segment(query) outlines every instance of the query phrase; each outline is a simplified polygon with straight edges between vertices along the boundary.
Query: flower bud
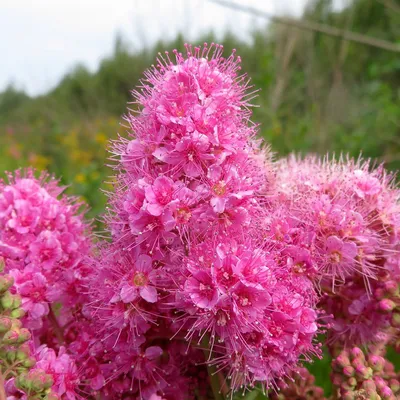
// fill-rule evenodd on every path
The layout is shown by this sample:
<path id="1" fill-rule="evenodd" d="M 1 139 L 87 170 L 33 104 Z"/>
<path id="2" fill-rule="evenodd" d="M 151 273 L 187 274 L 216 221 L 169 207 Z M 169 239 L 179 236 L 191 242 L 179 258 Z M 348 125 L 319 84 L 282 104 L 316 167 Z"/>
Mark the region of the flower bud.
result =
<path id="1" fill-rule="evenodd" d="M 25 349 L 23 345 L 17 350 L 16 355 L 17 360 L 22 361 L 26 360 L 29 356 L 30 353 L 28 348 L 28 350 Z"/>
<path id="2" fill-rule="evenodd" d="M 8 351 L 6 357 L 8 362 L 12 364 L 15 362 L 16 358 L 16 351 L 10 351 L 12 350 Z"/>
<path id="3" fill-rule="evenodd" d="M 12 329 L 18 329 L 22 328 L 22 322 L 18 319 L 12 319 Z"/>
<path id="4" fill-rule="evenodd" d="M 16 327 L 12 327 L 12 329 L 5 333 L 4 337 L 3 338 L 3 343 L 11 345 L 14 344 L 20 344 L 25 342 L 31 338 L 31 334 L 30 333 L 27 329 L 23 328 L 21 329 Z"/>
<path id="5" fill-rule="evenodd" d="M 8 275 L 2 275 L 4 276 L 0 276 L 0 294 L 3 293 L 4 293 L 12 286 L 14 282 L 14 278 L 12 276 Z"/>
<path id="6" fill-rule="evenodd" d="M 391 325 L 396 328 L 399 328 L 400 326 L 400 313 L 396 312 L 394 313 L 393 313 L 391 321 Z"/>
<path id="7" fill-rule="evenodd" d="M 366 366 L 365 363 L 365 359 L 360 358 L 355 358 L 352 362 L 351 364 L 354 368 L 358 369 L 356 368 L 361 368 Z"/>
<path id="8" fill-rule="evenodd" d="M 18 319 L 23 317 L 26 313 L 25 312 L 22 308 L 17 308 L 13 310 L 12 310 L 10 314 L 11 317 L 14 318 L 18 318 Z"/>
<path id="9" fill-rule="evenodd" d="M 381 396 L 383 400 L 392 400 L 393 393 L 389 386 L 386 386 L 381 389 L 380 389 L 379 393 Z"/>
<path id="10" fill-rule="evenodd" d="M 378 390 L 379 391 L 381 391 L 386 385 L 386 381 L 385 383 L 384 379 L 379 376 L 375 376 L 374 379 L 376 386 Z"/>
<path id="11" fill-rule="evenodd" d="M 343 391 L 341 391 L 340 396 L 341 399 L 346 400 L 355 400 L 356 398 L 353 391 L 347 390 Z"/>
<path id="12" fill-rule="evenodd" d="M 331 380 L 333 385 L 336 386 L 340 386 L 343 380 L 343 376 L 341 374 L 337 373 L 333 373 L 331 376 Z"/>
<path id="13" fill-rule="evenodd" d="M 351 349 L 350 354 L 350 358 L 353 360 L 359 358 L 364 361 L 365 359 L 363 351 L 359 348 L 357 347 L 355 347 Z"/>
<path id="14" fill-rule="evenodd" d="M 385 292 L 383 288 L 377 288 L 374 292 L 374 297 L 378 300 L 382 300 L 384 298 L 385 294 Z"/>
<path id="15" fill-rule="evenodd" d="M 393 392 L 396 393 L 400 391 L 400 382 L 396 379 L 392 379 L 389 381 L 389 385 Z"/>
<path id="16" fill-rule="evenodd" d="M 47 374 L 42 370 L 38 369 L 28 372 L 30 373 L 24 373 L 18 376 L 16 380 L 16 386 L 26 391 L 30 391 L 36 393 L 43 391 L 47 389 L 50 389 L 53 384 L 53 380 L 51 375 Z"/>
<path id="17" fill-rule="evenodd" d="M 4 333 L 11 329 L 12 324 L 12 320 L 10 318 L 6 317 L 0 317 L 0 333 Z"/>
<path id="18" fill-rule="evenodd" d="M 33 368 L 31 367 L 35 366 L 36 362 L 35 358 L 31 357 L 29 358 L 28 358 L 21 362 L 21 365 L 24 367 L 29 368 Z"/>
<path id="19" fill-rule="evenodd" d="M 377 393 L 376 392 L 369 394 L 367 392 L 368 397 L 366 398 L 369 400 L 382 400 L 381 396 Z"/>
<path id="20" fill-rule="evenodd" d="M 351 366 L 347 366 L 343 368 L 343 374 L 348 377 L 352 377 L 353 376 L 355 371 L 353 367 Z"/>
<path id="21" fill-rule="evenodd" d="M 394 365 L 390 362 L 386 360 L 385 364 L 384 365 L 384 371 L 385 375 L 389 375 L 391 376 L 395 375 L 395 369 Z"/>
<path id="22" fill-rule="evenodd" d="M 10 310 L 12 308 L 13 302 L 13 296 L 10 292 L 6 291 L 1 298 L 0 303 L 2 307 L 6 310 Z"/>
<path id="23" fill-rule="evenodd" d="M 393 310 L 396 306 L 396 305 L 392 300 L 388 299 L 384 299 L 379 302 L 379 310 L 383 312 L 389 312 Z"/>
<path id="24" fill-rule="evenodd" d="M 8 290 L 7 292 L 5 292 L 1 298 L 0 303 L 5 310 L 12 310 L 20 307 L 21 305 L 21 300 L 20 296 L 11 294 Z"/>
<path id="25" fill-rule="evenodd" d="M 356 368 L 356 376 L 361 379 L 365 380 L 369 379 L 373 376 L 373 372 L 372 368 L 368 367 L 359 367 L 361 368 Z"/>
<path id="26" fill-rule="evenodd" d="M 347 366 L 350 366 L 350 361 L 349 357 L 345 354 L 341 353 L 335 360 L 336 364 L 343 368 Z"/>
<path id="27" fill-rule="evenodd" d="M 376 392 L 376 386 L 373 380 L 369 379 L 370 380 L 366 380 L 362 383 L 362 387 L 366 392 L 367 393 L 371 393 Z"/>
<path id="28" fill-rule="evenodd" d="M 399 286 L 396 281 L 391 280 L 384 283 L 386 292 L 392 296 L 397 297 L 398 297 L 400 293 Z"/>
<path id="29" fill-rule="evenodd" d="M 349 387 L 354 388 L 356 385 L 357 387 L 357 381 L 355 377 L 350 377 L 347 381 L 347 382 L 349 386 Z"/>
<path id="30" fill-rule="evenodd" d="M 5 333 L 5 334 L 3 337 L 2 342 L 9 345 L 16 344 L 18 343 L 19 335 L 19 330 L 14 328 Z"/>
<path id="31" fill-rule="evenodd" d="M 368 362 L 370 366 L 373 370 L 374 371 L 378 372 L 382 371 L 385 364 L 385 360 L 383 357 L 376 355 L 370 355 L 368 358 Z"/>
<path id="32" fill-rule="evenodd" d="M 12 309 L 18 309 L 22 304 L 22 300 L 20 296 L 18 295 L 14 295 L 13 298 L 13 302 Z"/>
<path id="33" fill-rule="evenodd" d="M 18 341 L 18 343 L 23 343 L 27 341 L 31 338 L 31 335 L 28 329 L 22 328 L 20 331 Z"/>

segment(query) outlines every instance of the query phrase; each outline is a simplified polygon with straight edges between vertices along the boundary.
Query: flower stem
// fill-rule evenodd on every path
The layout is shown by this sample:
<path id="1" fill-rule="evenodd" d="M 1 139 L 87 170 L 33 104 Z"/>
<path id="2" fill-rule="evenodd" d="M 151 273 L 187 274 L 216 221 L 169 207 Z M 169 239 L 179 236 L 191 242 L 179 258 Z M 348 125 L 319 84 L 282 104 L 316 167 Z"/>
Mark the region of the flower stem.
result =
<path id="1" fill-rule="evenodd" d="M 209 359 L 212 352 L 209 347 L 209 336 L 205 334 L 201 342 L 201 344 L 207 365 L 207 369 L 210 383 L 212 389 L 214 400 L 224 400 L 224 396 L 222 394 L 222 388 L 219 375 L 216 370 L 216 365 L 211 365 L 206 361 Z"/>
<path id="2" fill-rule="evenodd" d="M 49 310 L 48 318 L 52 326 L 53 326 L 54 332 L 60 345 L 63 345 L 65 341 L 64 339 L 63 330 L 59 324 L 56 316 L 54 313 L 53 309 L 50 307 L 50 312 Z"/>
<path id="3" fill-rule="evenodd" d="M 4 381 L 5 383 L 4 378 L 1 372 L 0 373 L 0 400 L 6 400 L 7 398 L 5 390 Z"/>

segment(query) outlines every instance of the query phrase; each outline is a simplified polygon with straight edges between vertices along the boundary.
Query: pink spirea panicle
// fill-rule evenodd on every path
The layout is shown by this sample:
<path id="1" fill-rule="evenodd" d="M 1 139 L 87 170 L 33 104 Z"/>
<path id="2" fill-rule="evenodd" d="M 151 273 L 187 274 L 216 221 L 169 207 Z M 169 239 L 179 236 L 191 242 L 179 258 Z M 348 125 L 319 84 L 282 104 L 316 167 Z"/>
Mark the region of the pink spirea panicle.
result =
<path id="1" fill-rule="evenodd" d="M 174 61 L 167 53 L 159 58 L 157 66 L 146 72 L 139 92 L 134 92 L 138 109 L 127 116 L 129 136 L 114 142 L 113 151 L 116 161 L 115 191 L 110 196 L 106 221 L 113 243 L 99 246 L 98 255 L 92 259 L 91 274 L 88 284 L 89 301 L 83 312 L 98 333 L 98 339 L 89 344 L 88 350 L 102 378 L 96 378 L 95 383 L 105 380 L 99 391 L 124 393 L 131 387 L 136 394 L 139 386 L 142 398 L 150 398 L 152 394 L 168 399 L 169 378 L 158 379 L 151 375 L 138 377 L 128 364 L 154 346 L 151 337 L 188 341 L 190 346 L 209 346 L 212 351 L 207 363 L 225 371 L 232 390 L 261 381 L 268 385 L 284 376 L 296 366 L 300 357 L 320 353 L 312 342 L 318 330 L 318 316 L 315 311 L 316 293 L 308 278 L 293 274 L 286 266 L 286 255 L 279 249 L 275 253 L 273 241 L 264 238 L 259 228 L 269 212 L 268 205 L 274 182 L 269 153 L 256 138 L 257 128 L 251 121 L 250 101 L 253 95 L 245 75 L 240 75 L 240 59 L 234 52 L 226 59 L 222 57 L 222 45 L 205 45 L 200 48 L 186 47 L 186 55 L 174 51 Z M 198 336 L 208 339 L 198 344 Z M 161 346 L 164 356 L 170 352 Z"/>
<path id="2" fill-rule="evenodd" d="M 261 162 L 258 154 L 264 153 L 256 137 L 256 128 L 250 121 L 248 85 L 245 75 L 239 75 L 240 59 L 233 54 L 226 59 L 222 58 L 222 46 L 215 45 L 192 49 L 188 45 L 186 57 L 175 51 L 175 63 L 167 55 L 164 59 L 160 54 L 159 65 L 146 73 L 141 92 L 134 92 L 139 108 L 137 112 L 126 117 L 132 136 L 128 139 L 122 139 L 114 144 L 114 152 L 119 161 L 116 192 L 112 195 L 110 201 L 111 214 L 108 221 L 115 241 L 119 241 L 123 247 L 141 246 L 148 252 L 154 252 L 177 241 L 188 246 L 195 237 L 206 234 L 207 230 L 239 230 L 250 221 L 250 216 L 256 214 L 260 204 L 257 195 L 267 192 L 272 175 L 265 174 L 267 161 Z"/>
<path id="3" fill-rule="evenodd" d="M 398 245 L 400 234 L 400 193 L 394 183 L 394 177 L 385 171 L 381 165 L 373 170 L 369 162 L 342 158 L 338 161 L 309 157 L 303 160 L 293 157 L 280 162 L 276 179 L 278 192 L 276 196 L 278 203 L 288 210 L 286 221 L 279 225 L 288 247 L 286 251 L 293 254 L 292 259 L 293 268 L 300 270 L 311 278 L 322 293 L 320 305 L 327 313 L 332 314 L 334 318 L 331 331 L 333 339 L 344 340 L 348 343 L 365 343 L 371 341 L 380 341 L 382 336 L 399 327 L 396 308 L 400 305 L 399 290 L 400 253 Z"/>
<path id="4" fill-rule="evenodd" d="M 89 225 L 83 220 L 80 210 L 83 205 L 73 199 L 62 195 L 63 189 L 55 179 L 43 173 L 36 179 L 34 169 L 25 171 L 18 171 L 13 175 L 9 175 L 8 182 L 0 181 L 0 255 L 4 258 L 6 271 L 14 278 L 13 290 L 22 297 L 23 308 L 27 311 L 26 322 L 28 327 L 35 329 L 42 327 L 43 319 L 49 312 L 51 303 L 61 302 L 65 307 L 72 308 L 82 300 L 78 289 L 82 278 L 83 259 L 89 252 L 91 246 Z"/>

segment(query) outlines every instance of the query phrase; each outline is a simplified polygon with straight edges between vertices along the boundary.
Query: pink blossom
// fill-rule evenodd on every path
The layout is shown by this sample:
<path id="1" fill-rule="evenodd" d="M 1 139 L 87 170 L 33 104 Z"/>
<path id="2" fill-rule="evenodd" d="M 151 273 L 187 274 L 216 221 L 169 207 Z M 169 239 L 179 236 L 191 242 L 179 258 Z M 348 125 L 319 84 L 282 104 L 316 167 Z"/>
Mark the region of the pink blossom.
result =
<path id="1" fill-rule="evenodd" d="M 176 145 L 174 151 L 168 151 L 164 148 L 159 148 L 154 154 L 158 159 L 169 164 L 175 165 L 179 168 L 183 168 L 184 173 L 189 177 L 198 177 L 202 172 L 206 161 L 213 158 L 208 151 L 209 147 L 209 140 L 206 135 L 195 132 L 189 137 L 183 137 Z"/>
<path id="2" fill-rule="evenodd" d="M 185 284 L 185 291 L 190 297 L 194 303 L 196 305 L 201 308 L 210 308 L 214 307 L 217 302 L 218 298 L 218 293 L 212 280 L 211 276 L 204 271 L 199 270 L 193 276 L 188 279 Z"/>
<path id="3" fill-rule="evenodd" d="M 14 277 L 15 283 L 14 287 L 15 287 L 17 293 L 21 295 L 22 299 L 22 303 L 24 310 L 28 312 L 29 317 L 35 320 L 39 319 L 49 313 L 49 309 L 47 297 L 48 282 L 44 275 L 34 270 L 28 268 L 24 271 L 14 270 L 10 271 L 10 275 Z"/>
<path id="4" fill-rule="evenodd" d="M 178 185 L 176 188 L 175 201 L 171 203 L 171 208 L 175 220 L 178 225 L 187 224 L 191 220 L 192 216 L 193 209 L 197 202 L 200 198 L 195 192 L 186 187 L 182 185 Z"/>
<path id="5" fill-rule="evenodd" d="M 123 302 L 128 303 L 136 299 L 139 295 L 145 300 L 151 303 L 157 302 L 157 289 L 151 284 L 154 284 L 156 277 L 156 271 L 152 267 L 152 259 L 148 255 L 142 254 L 138 258 L 135 264 L 135 270 L 129 282 L 125 283 L 121 288 L 120 296 Z"/>
<path id="6" fill-rule="evenodd" d="M 149 244 L 153 245 L 159 243 L 160 240 L 168 241 L 171 236 L 172 235 L 168 233 L 173 230 L 176 224 L 175 219 L 174 219 L 170 210 L 166 210 L 159 216 L 154 216 L 146 212 L 142 211 L 133 219 L 129 222 L 130 230 L 133 235 L 138 236 L 139 242 L 145 241 Z"/>
<path id="7" fill-rule="evenodd" d="M 334 277 L 337 275 L 343 279 L 346 275 L 350 274 L 355 267 L 356 262 L 355 258 L 357 255 L 357 247 L 355 243 L 351 242 L 345 242 L 337 237 L 335 236 L 331 236 L 326 239 L 327 262 L 327 268 L 332 269 Z"/>
<path id="8" fill-rule="evenodd" d="M 152 215 L 158 216 L 161 215 L 165 207 L 169 205 L 172 200 L 174 192 L 174 182 L 170 178 L 166 177 L 158 177 L 151 186 L 146 187 L 145 191 L 146 199 L 148 203 L 146 207 L 147 211 Z"/>
<path id="9" fill-rule="evenodd" d="M 266 290 L 260 290 L 256 288 L 246 286 L 242 283 L 238 283 L 232 290 L 232 294 L 231 294 L 234 306 L 234 311 L 240 316 L 244 315 L 247 321 L 252 321 L 256 320 L 259 315 L 262 315 L 264 310 L 270 305 L 271 301 L 271 297 Z"/>
<path id="10" fill-rule="evenodd" d="M 54 267 L 55 263 L 59 261 L 62 255 L 62 251 L 60 243 L 56 238 L 50 231 L 42 231 L 36 240 L 30 246 L 31 257 L 31 261 L 36 265 L 41 265 L 45 269 L 49 269 Z"/>
<path id="11" fill-rule="evenodd" d="M 11 216 L 7 224 L 9 228 L 14 230 L 18 233 L 25 234 L 34 230 L 39 220 L 39 210 L 31 205 L 31 203 L 27 200 L 21 199 L 17 199 L 14 203 L 14 207 L 15 213 L 12 213 Z"/>
<path id="12" fill-rule="evenodd" d="M 377 178 L 366 173 L 365 171 L 359 169 L 354 171 L 356 186 L 355 191 L 360 198 L 364 198 L 366 195 L 369 196 L 378 194 L 381 190 L 381 184 Z"/>

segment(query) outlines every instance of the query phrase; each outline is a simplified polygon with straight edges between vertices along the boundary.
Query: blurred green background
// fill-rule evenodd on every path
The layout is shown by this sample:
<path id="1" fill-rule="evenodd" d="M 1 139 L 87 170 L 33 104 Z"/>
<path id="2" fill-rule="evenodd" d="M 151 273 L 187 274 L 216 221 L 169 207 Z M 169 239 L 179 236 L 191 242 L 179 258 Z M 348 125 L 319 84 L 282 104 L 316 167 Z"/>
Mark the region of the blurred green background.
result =
<path id="1" fill-rule="evenodd" d="M 400 53 L 353 42 L 321 33 L 300 29 L 284 24 L 271 23 L 264 29 L 253 31 L 251 43 L 240 40 L 240 32 L 227 32 L 222 41 L 227 55 L 234 47 L 243 60 L 243 69 L 251 78 L 255 88 L 261 89 L 256 100 L 253 120 L 261 124 L 260 133 L 280 157 L 292 151 L 304 153 L 312 152 L 320 154 L 344 152 L 356 157 L 359 153 L 385 163 L 390 170 L 400 169 Z M 97 71 L 91 72 L 81 64 L 66 75 L 56 87 L 47 94 L 32 97 L 10 85 L 0 96 L 0 174 L 18 167 L 32 165 L 39 169 L 47 169 L 61 178 L 63 183 L 69 185 L 68 191 L 85 199 L 91 207 L 90 217 L 100 214 L 104 207 L 106 197 L 97 190 L 101 187 L 107 190 L 112 172 L 105 164 L 108 156 L 106 149 L 108 139 L 127 134 L 119 116 L 126 111 L 126 103 L 131 100 L 130 92 L 138 83 L 144 70 L 153 63 L 158 51 L 183 49 L 184 36 L 180 35 L 170 42 L 159 41 L 154 47 L 132 53 L 122 37 L 116 38 L 114 54 L 102 60 Z M 396 0 L 354 0 L 344 9 L 335 12 L 331 0 L 310 1 L 302 20 L 317 22 L 381 39 L 400 45 L 400 2 Z M 319 363 L 312 369 L 318 375 L 318 382 L 329 390 L 327 362 Z M 198 38 L 197 43 L 216 41 L 211 32 L 207 37 Z"/>

